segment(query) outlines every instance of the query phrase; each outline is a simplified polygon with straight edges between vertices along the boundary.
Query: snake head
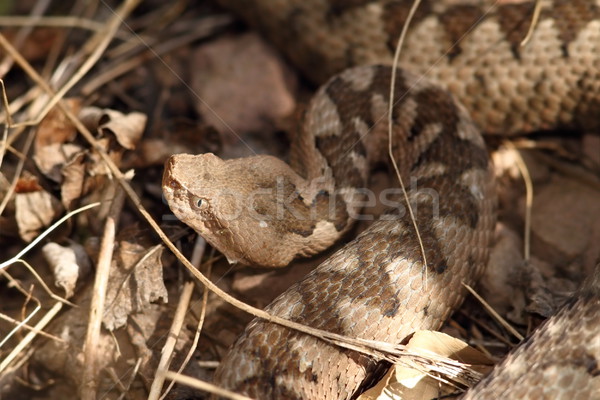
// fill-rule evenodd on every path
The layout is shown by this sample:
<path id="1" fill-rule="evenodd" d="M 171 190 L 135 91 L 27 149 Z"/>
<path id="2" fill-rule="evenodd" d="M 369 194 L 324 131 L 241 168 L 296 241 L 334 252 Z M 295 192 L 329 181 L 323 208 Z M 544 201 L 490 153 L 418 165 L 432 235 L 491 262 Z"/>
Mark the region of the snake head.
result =
<path id="1" fill-rule="evenodd" d="M 300 194 L 306 185 L 303 179 L 281 160 L 270 156 L 258 156 L 229 160 L 223 160 L 211 153 L 198 155 L 180 154 L 172 156 L 167 160 L 163 177 L 163 192 L 170 208 L 177 218 L 194 229 L 208 242 L 226 256 L 229 262 L 274 267 L 287 265 L 296 255 L 307 255 L 315 252 L 310 249 L 306 249 L 306 245 L 315 229 L 323 230 L 323 226 L 315 223 L 311 209 L 312 200 L 306 199 Z"/>

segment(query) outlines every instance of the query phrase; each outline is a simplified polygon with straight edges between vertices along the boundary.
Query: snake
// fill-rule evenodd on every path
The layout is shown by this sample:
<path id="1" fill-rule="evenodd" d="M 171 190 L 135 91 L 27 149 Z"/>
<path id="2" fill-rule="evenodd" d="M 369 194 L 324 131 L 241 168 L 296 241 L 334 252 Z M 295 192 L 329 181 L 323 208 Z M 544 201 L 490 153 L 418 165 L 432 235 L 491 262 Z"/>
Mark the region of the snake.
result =
<path id="1" fill-rule="evenodd" d="M 386 167 L 406 185 L 406 193 L 395 186 L 378 195 L 387 210 L 372 224 L 272 302 L 265 310 L 282 318 L 349 337 L 402 344 L 417 330 L 438 330 L 468 294 L 464 285 L 475 285 L 485 269 L 496 223 L 495 178 L 482 135 L 513 135 L 548 129 L 597 130 L 600 106 L 600 0 L 557 0 L 542 3 L 539 18 L 533 18 L 535 3 L 530 1 L 490 6 L 481 2 L 422 1 L 414 14 L 396 70 L 391 65 L 398 38 L 414 1 L 326 0 L 218 0 L 266 36 L 312 82 L 321 85 L 303 111 L 303 117 L 292 141 L 289 163 L 268 155 L 224 160 L 213 154 L 176 154 L 165 163 L 163 194 L 176 217 L 197 231 L 232 263 L 280 267 L 301 256 L 310 256 L 325 249 L 349 232 L 356 220 L 372 217 L 361 213 L 362 207 L 374 199 L 366 188 L 371 170 Z M 366 387 L 381 364 L 367 355 L 331 344 L 318 338 L 258 318 L 249 323 L 214 373 L 216 385 L 258 399 L 352 399 Z M 560 310 L 467 394 L 464 398 L 600 398 L 600 271 Z M 391 158 L 396 162 L 397 175 L 389 165 Z"/>

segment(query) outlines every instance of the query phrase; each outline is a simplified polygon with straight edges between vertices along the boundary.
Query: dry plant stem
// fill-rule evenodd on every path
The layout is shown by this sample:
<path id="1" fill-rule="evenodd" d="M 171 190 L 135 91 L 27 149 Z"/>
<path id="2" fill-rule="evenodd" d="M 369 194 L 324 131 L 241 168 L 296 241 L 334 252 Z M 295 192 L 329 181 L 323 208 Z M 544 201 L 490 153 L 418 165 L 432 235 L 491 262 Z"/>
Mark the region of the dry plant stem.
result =
<path id="1" fill-rule="evenodd" d="M 106 55 L 108 59 L 113 59 L 120 56 L 131 57 L 133 52 L 137 51 L 141 48 L 147 48 L 153 46 L 159 42 L 160 33 L 163 33 L 167 26 L 179 17 L 181 10 L 180 4 L 174 4 L 175 2 L 165 2 L 164 7 L 157 7 L 144 15 L 132 20 L 128 27 L 130 31 L 135 31 L 135 33 L 122 43 L 114 47 L 107 51 Z M 184 31 L 194 31 L 194 27 Z M 198 19 L 194 22 L 198 25 Z M 176 2 L 181 3 L 181 1 Z"/>
<path id="2" fill-rule="evenodd" d="M 405 202 L 411 218 L 419 244 L 424 266 L 428 266 L 426 254 L 414 213 L 402 178 L 397 163 L 393 154 L 393 143 L 392 139 L 393 131 L 393 109 L 395 104 L 394 91 L 398 64 L 402 46 L 404 42 L 408 29 L 416 11 L 422 0 L 414 0 L 413 3 L 403 27 L 396 47 L 393 61 L 393 65 L 390 83 L 390 90 L 388 114 L 388 156 L 393 166 L 404 196 Z M 426 275 L 427 273 L 427 268 L 424 269 Z M 425 274 L 425 282 L 428 280 Z"/>
<path id="3" fill-rule="evenodd" d="M 9 114 L 13 115 L 20 111 L 24 106 L 32 102 L 42 94 L 42 91 L 39 87 L 36 86 L 29 88 L 27 92 L 21 95 L 12 101 L 7 107 Z M 10 128 L 21 127 L 27 126 L 27 122 L 16 123 L 11 120 L 8 123 Z M 12 144 L 16 139 L 15 135 L 11 135 L 8 139 L 8 145 Z M 7 123 L 6 114 L 0 116 L 0 123 Z"/>
<path id="4" fill-rule="evenodd" d="M 53 320 L 57 313 L 62 309 L 63 303 L 57 301 L 54 305 L 34 327 L 35 330 L 28 333 L 23 339 L 11 352 L 5 359 L 0 362 L 0 377 L 3 371 L 7 368 L 16 357 L 20 353 L 24 350 L 31 341 L 37 336 L 36 332 L 43 329 L 47 324 Z"/>
<path id="5" fill-rule="evenodd" d="M 521 341 L 525 338 L 517 331 L 503 318 L 471 287 L 469 285 L 463 284 L 464 287 L 482 304 L 488 313 L 502 325 L 506 329 L 514 336 Z"/>
<path id="6" fill-rule="evenodd" d="M 80 398 L 84 400 L 92 400 L 96 398 L 97 384 L 97 377 L 98 373 L 96 352 L 99 347 L 98 344 L 100 339 L 101 325 L 105 307 L 106 293 L 115 241 L 116 226 L 118 225 L 119 216 L 124 203 L 124 195 L 122 190 L 117 190 L 111 208 L 110 212 L 106 219 L 97 265 L 92 297 L 88 324 L 84 346 L 84 358 L 80 392 Z"/>
<path id="7" fill-rule="evenodd" d="M 22 321 L 17 323 L 17 324 L 5 337 L 1 342 L 0 340 L 0 348 L 12 337 L 14 333 L 15 333 L 32 318 L 34 317 L 41 308 L 40 304 L 38 302 L 38 304 Z"/>
<path id="8" fill-rule="evenodd" d="M 96 32 L 104 31 L 106 28 L 105 24 L 92 20 L 79 17 L 69 16 L 62 16 L 58 17 L 46 16 L 31 18 L 33 17 L 13 16 L 0 16 L 0 26 L 17 26 L 36 27 L 40 26 L 49 27 L 72 28 L 78 28 Z M 115 36 L 121 39 L 127 39 L 128 35 L 121 33 L 117 33 Z"/>
<path id="9" fill-rule="evenodd" d="M 0 78 L 0 85 L 2 96 L 2 102 L 5 114 L 5 119 L 6 123 L 4 125 L 2 135 L 2 139 L 0 142 L 0 167 L 1 167 L 3 160 L 4 155 L 6 151 L 7 146 L 8 128 L 12 125 L 12 121 L 10 113 L 8 100 L 4 83 L 4 81 Z"/>
<path id="10" fill-rule="evenodd" d="M 534 11 L 532 16 L 532 20 L 528 31 L 524 39 L 521 41 L 520 46 L 523 47 L 529 42 L 532 36 L 536 26 L 539 20 L 540 14 L 541 14 L 542 2 L 541 0 L 536 0 Z"/>
<path id="11" fill-rule="evenodd" d="M 148 49 L 145 52 L 134 57 L 128 54 L 113 61 L 111 65 L 107 67 L 105 71 L 94 77 L 82 87 L 81 92 L 83 96 L 88 96 L 103 86 L 148 61 L 158 56 L 161 56 L 177 49 L 191 42 L 205 37 L 215 29 L 229 23 L 232 19 L 223 17 L 223 18 L 213 20 L 211 24 L 202 24 L 195 30 L 185 35 L 172 39 L 153 47 L 150 51 L 150 47 L 144 41 L 143 46 Z"/>
<path id="12" fill-rule="evenodd" d="M 488 324 L 482 320 L 477 318 L 474 318 L 461 310 L 459 310 L 459 313 L 468 318 L 475 323 L 475 327 L 471 329 L 476 329 L 480 336 L 482 331 L 477 327 L 481 328 L 507 347 L 513 347 L 513 344 L 509 340 L 496 330 Z M 476 337 L 476 340 L 483 340 L 482 337 Z M 485 351 L 487 355 L 493 358 L 489 352 Z"/>
<path id="13" fill-rule="evenodd" d="M 418 239 L 423 260 L 423 265 L 427 266 L 426 254 L 419 230 L 412 208 L 409 201 L 407 192 L 396 161 L 393 155 L 393 144 L 392 140 L 393 124 L 393 108 L 395 104 L 394 92 L 396 77 L 396 72 L 403 43 L 412 19 L 422 0 L 414 0 L 398 40 L 395 51 L 393 61 L 393 66 L 390 84 L 389 109 L 388 110 L 388 155 L 393 166 L 398 180 L 400 184 L 410 216 L 414 226 L 416 235 Z M 463 37 L 467 35 L 476 24 L 472 27 L 452 45 L 440 59 L 453 50 Z M 428 272 L 425 268 L 425 274 Z"/>
<path id="14" fill-rule="evenodd" d="M 59 101 L 57 105 L 78 131 L 92 147 L 102 159 L 140 213 L 165 244 L 194 277 L 198 279 L 202 284 L 219 297 L 230 304 L 254 316 L 313 336 L 348 349 L 364 353 L 379 359 L 383 358 L 384 353 L 397 353 L 403 346 L 391 346 L 387 343 L 370 341 L 362 339 L 352 338 L 322 330 L 309 327 L 268 313 L 260 309 L 251 306 L 235 298 L 222 290 L 194 267 L 176 247 L 143 206 L 139 197 L 127 181 L 122 173 L 89 131 L 78 118 L 63 102 Z M 0 33 L 0 44 L 14 57 L 16 61 L 40 87 L 50 95 L 54 95 L 53 91 L 48 85 L 27 62 L 10 44 Z"/>
<path id="15" fill-rule="evenodd" d="M 15 172 L 10 185 L 4 197 L 0 203 L 0 214 L 1 216 L 5 208 L 12 197 L 25 163 L 26 160 L 24 156 L 23 158 L 20 158 L 15 169 Z M 33 142 L 34 136 L 34 131 L 30 131 L 23 146 L 23 154 L 26 155 L 29 151 Z M 0 269 L 2 268 L 2 264 L 0 264 Z"/>
<path id="16" fill-rule="evenodd" d="M 208 296 L 209 290 L 204 290 L 202 301 L 202 308 L 201 313 L 196 330 L 192 344 L 189 349 L 184 360 L 176 373 L 181 374 L 182 372 L 188 364 L 195 352 L 197 348 L 206 314 Z M 171 382 L 164 393 L 159 400 L 163 400 L 172 388 L 175 382 Z M 208 269 L 207 274 L 210 278 L 210 273 L 212 268 L 212 264 L 208 263 Z"/>
<path id="17" fill-rule="evenodd" d="M 194 286 L 194 282 L 189 282 L 184 285 L 172 323 L 166 342 L 161 351 L 161 356 L 151 388 L 148 398 L 148 400 L 157 400 L 160 396 L 164 381 L 164 372 L 168 371 L 170 363 L 172 359 L 174 349 L 182 327 L 184 322 L 185 318 L 193 292 Z M 168 392 L 168 389 L 165 393 L 165 396 Z"/>
<path id="18" fill-rule="evenodd" d="M 39 330 L 34 327 L 24 323 L 26 321 L 19 321 L 12 318 L 4 314 L 0 314 L 0 319 L 4 320 L 14 325 L 19 325 L 23 328 L 47 338 L 61 343 L 65 343 L 64 340 L 54 335 Z"/>
<path id="19" fill-rule="evenodd" d="M 197 364 L 200 368 L 211 369 L 215 369 L 219 366 L 220 362 L 218 361 L 198 361 Z"/>
<path id="20" fill-rule="evenodd" d="M 75 304 L 74 304 L 62 297 L 54 293 L 37 272 L 30 264 L 23 260 L 19 259 L 14 261 L 15 263 L 19 262 L 25 265 L 25 266 L 36 279 L 40 284 L 44 290 L 51 298 L 55 300 L 71 306 L 75 307 Z M 43 234 L 43 236 L 47 236 L 47 232 L 51 232 L 60 224 L 54 224 L 46 230 Z M 36 238 L 36 243 L 39 242 L 39 238 L 40 237 Z"/>
<path id="21" fill-rule="evenodd" d="M 101 325 L 105 301 L 107 285 L 112 257 L 114 247 L 115 233 L 115 221 L 109 216 L 106 220 L 102 243 L 96 271 L 96 275 L 93 290 L 93 296 L 90 313 L 84 348 L 84 353 L 83 372 L 81 381 L 80 398 L 84 400 L 92 400 L 96 398 L 97 382 L 97 360 L 95 354 L 100 337 Z"/>
<path id="22" fill-rule="evenodd" d="M 70 218 L 74 215 L 81 212 L 98 206 L 101 203 L 93 203 L 82 207 L 67 214 L 53 224 L 31 242 L 16 255 L 12 257 L 8 260 L 0 263 L 0 270 L 1 270 L 18 261 L 32 248 L 49 234 L 61 224 Z M 72 305 L 72 304 L 62 298 L 58 298 L 65 302 Z M 52 296 L 56 296 L 48 289 L 48 293 Z M 40 276 L 35 273 L 32 268 L 32 273 L 34 273 L 34 276 Z M 39 280 L 41 281 L 41 277 Z"/>
<path id="23" fill-rule="evenodd" d="M 125 389 L 118 398 L 117 400 L 120 400 L 125 398 L 129 398 L 128 394 L 139 372 L 142 363 L 142 359 L 141 357 L 137 359 L 136 363 L 133 368 L 132 372 L 127 383 L 125 387 Z"/>
<path id="24" fill-rule="evenodd" d="M 202 381 L 188 376 L 182 375 L 169 371 L 165 373 L 165 378 L 185 385 L 214 394 L 221 397 L 227 398 L 233 400 L 254 400 L 254 399 L 241 395 L 240 395 L 207 382 Z"/>
<path id="25" fill-rule="evenodd" d="M 512 142 L 508 141 L 504 144 L 513 151 L 515 155 L 515 161 L 524 181 L 526 189 L 526 202 L 525 215 L 524 238 L 524 259 L 525 263 L 528 263 L 530 259 L 531 224 L 531 218 L 533 198 L 533 183 L 527 167 L 520 153 L 516 148 Z"/>
<path id="26" fill-rule="evenodd" d="M 126 0 L 125 3 L 114 12 L 114 16 L 108 22 L 105 30 L 94 35 L 86 44 L 83 48 L 85 53 L 86 48 L 92 48 L 94 49 L 89 56 L 80 67 L 64 85 L 52 97 L 40 114 L 44 116 L 63 98 L 67 91 L 80 81 L 90 69 L 94 66 L 114 37 L 118 29 L 126 18 L 140 2 L 142 0 Z"/>
<path id="27" fill-rule="evenodd" d="M 121 382 L 121 377 L 117 376 L 116 372 L 113 368 L 109 368 L 105 370 L 107 375 L 108 375 L 111 380 L 111 383 L 114 385 L 113 388 L 116 392 L 118 390 L 121 394 L 122 395 L 126 393 L 126 390 L 124 385 L 122 381 Z M 99 394 L 98 397 L 101 398 L 105 398 L 104 394 Z"/>
<path id="28" fill-rule="evenodd" d="M 591 170 L 588 170 L 580 166 L 554 158 L 550 154 L 538 153 L 536 156 L 548 165 L 562 173 L 569 176 L 585 185 L 600 191 L 600 177 Z"/>

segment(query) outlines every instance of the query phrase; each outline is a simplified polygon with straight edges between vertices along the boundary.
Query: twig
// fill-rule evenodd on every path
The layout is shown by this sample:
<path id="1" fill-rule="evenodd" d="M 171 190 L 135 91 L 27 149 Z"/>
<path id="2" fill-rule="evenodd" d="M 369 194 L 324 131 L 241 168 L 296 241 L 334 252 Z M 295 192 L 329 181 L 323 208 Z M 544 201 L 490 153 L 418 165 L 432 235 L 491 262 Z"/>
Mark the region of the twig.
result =
<path id="1" fill-rule="evenodd" d="M 2 139 L 0 142 L 0 167 L 2 164 L 4 155 L 6 151 L 7 145 L 8 130 L 12 123 L 8 99 L 4 82 L 1 78 L 0 80 L 0 84 L 2 96 L 2 102 L 4 110 L 6 123 L 5 123 L 3 128 Z"/>
<path id="2" fill-rule="evenodd" d="M 200 25 L 198 29 L 184 35 L 180 36 L 159 44 L 153 48 L 153 51 L 146 51 L 134 57 L 128 54 L 126 58 L 119 58 L 112 62 L 113 65 L 106 66 L 106 70 L 94 77 L 81 88 L 81 94 L 86 97 L 95 92 L 98 88 L 141 65 L 151 59 L 175 50 L 180 47 L 198 39 L 204 37 L 217 27 L 223 26 L 231 20 L 228 18 L 225 17 L 212 20 L 212 24 L 204 25 Z"/>
<path id="3" fill-rule="evenodd" d="M 15 327 L 8 333 L 2 341 L 0 341 L 0 348 L 8 341 L 13 334 L 20 330 L 21 327 L 26 325 L 26 324 L 33 316 L 37 314 L 37 313 L 41 308 L 40 304 L 38 304 L 31 312 L 30 314 L 21 321 L 17 323 Z"/>
<path id="4" fill-rule="evenodd" d="M 53 95 L 40 114 L 41 116 L 45 116 L 57 103 L 66 93 L 70 89 L 81 80 L 90 69 L 94 66 L 114 37 L 117 31 L 125 19 L 142 0 L 126 0 L 114 13 L 113 17 L 108 22 L 105 31 L 99 32 L 86 43 L 86 47 L 93 47 L 94 49 L 89 56 L 67 82 Z"/>
<path id="5" fill-rule="evenodd" d="M 514 336 L 521 341 L 525 338 L 517 331 L 503 318 L 470 286 L 463 283 L 462 285 L 481 303 L 491 316 L 495 319 L 504 327 Z"/>
<path id="6" fill-rule="evenodd" d="M 94 400 L 96 397 L 98 369 L 97 368 L 97 358 L 96 353 L 100 339 L 101 325 L 105 307 L 106 293 L 115 241 L 116 226 L 118 225 L 119 215 L 124 203 L 124 195 L 122 190 L 117 190 L 109 214 L 106 219 L 103 236 L 99 253 L 90 309 L 88 325 L 84 346 L 84 358 L 80 392 L 81 399 L 86 400 Z"/>
<path id="7" fill-rule="evenodd" d="M 49 296 L 55 300 L 63 303 L 73 307 L 77 306 L 66 299 L 54 293 L 38 273 L 31 265 L 24 260 L 18 259 L 13 262 L 16 263 L 22 263 L 29 271 L 40 284 L 44 290 Z M 0 273 L 6 273 L 6 271 L 0 269 Z M 51 228 L 54 229 L 54 227 Z"/>
<path id="8" fill-rule="evenodd" d="M 20 325 L 24 329 L 34 332 L 49 339 L 62 343 L 66 341 L 56 336 L 43 331 L 39 330 L 32 326 L 26 324 L 25 321 L 19 321 L 12 318 L 4 314 L 0 313 L 0 319 L 4 320 L 15 325 Z"/>
<path id="9" fill-rule="evenodd" d="M 22 26 L 31 27 L 38 26 L 72 28 L 79 28 L 97 32 L 103 31 L 107 28 L 105 24 L 97 21 L 80 17 L 70 16 L 62 16 L 56 17 L 52 16 L 28 17 L 12 15 L 10 16 L 0 16 L 0 26 Z M 116 37 L 125 39 L 128 35 L 116 33 Z"/>
<path id="10" fill-rule="evenodd" d="M 15 357 L 37 336 L 37 331 L 42 330 L 56 315 L 61 309 L 64 304 L 58 301 L 48 312 L 34 327 L 35 329 L 27 334 L 23 340 L 17 345 L 5 359 L 0 362 L 0 374 L 7 368 Z"/>
<path id="11" fill-rule="evenodd" d="M 149 393 L 148 400 L 157 400 L 160 396 L 165 377 L 164 372 L 168 370 L 176 343 L 180 333 L 189 305 L 193 292 L 194 286 L 194 282 L 189 282 L 184 285 L 170 330 L 161 352 L 161 356 L 151 388 Z M 168 392 L 168 389 L 165 394 L 165 396 Z"/>
<path id="12" fill-rule="evenodd" d="M 61 224 L 73 216 L 79 213 L 92 208 L 96 207 L 101 203 L 93 203 L 88 205 L 87 205 L 68 213 L 48 228 L 41 234 L 24 248 L 16 255 L 12 257 L 8 260 L 4 262 L 0 263 L 0 270 L 5 268 L 22 258 L 24 254 L 25 254 L 38 243 Z"/>
<path id="13" fill-rule="evenodd" d="M 191 359 L 197 347 L 205 318 L 206 314 L 209 290 L 204 290 L 202 301 L 202 307 L 195 334 L 191 345 L 187 353 L 185 358 L 176 372 L 181 374 Z M 192 256 L 192 261 L 193 265 L 200 265 L 200 261 L 206 246 L 206 242 L 202 237 L 198 235 Z M 167 395 L 175 383 L 171 382 L 159 400 L 164 400 Z M 206 276 L 210 278 L 212 267 L 212 263 L 208 262 Z"/>
<path id="14" fill-rule="evenodd" d="M 533 185 L 529 171 L 520 153 L 513 144 L 512 142 L 506 140 L 505 145 L 512 150 L 515 156 L 515 162 L 523 178 L 525 184 L 526 190 L 525 224 L 524 229 L 524 261 L 529 263 L 530 255 L 531 229 L 531 218 L 533 198 Z"/>

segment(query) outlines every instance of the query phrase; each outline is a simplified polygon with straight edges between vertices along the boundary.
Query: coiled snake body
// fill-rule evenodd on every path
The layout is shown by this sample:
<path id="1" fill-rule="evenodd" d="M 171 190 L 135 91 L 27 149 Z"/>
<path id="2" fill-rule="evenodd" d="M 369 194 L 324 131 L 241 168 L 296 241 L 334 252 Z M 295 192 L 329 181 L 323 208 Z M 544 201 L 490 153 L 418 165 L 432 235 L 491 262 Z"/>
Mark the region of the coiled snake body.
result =
<path id="1" fill-rule="evenodd" d="M 424 250 L 424 257 L 401 193 L 392 190 L 384 200 L 391 208 L 378 221 L 267 306 L 270 313 L 317 328 L 353 337 L 399 343 L 418 329 L 437 329 L 466 296 L 462 283 L 475 284 L 485 265 L 495 220 L 495 199 L 493 178 L 485 147 L 477 126 L 492 134 L 508 134 L 553 127 L 596 128 L 600 103 L 600 8 L 597 1 L 556 1 L 544 7 L 529 44 L 519 47 L 531 23 L 532 3 L 505 5 L 490 11 L 471 5 L 448 6 L 426 1 L 416 15 L 403 53 L 394 92 L 392 151 L 405 182 L 412 182 L 408 194 Z M 292 151 L 292 167 L 267 155 L 227 161 L 211 155 L 176 155 L 167 162 L 163 183 L 165 195 L 174 214 L 199 232 L 233 262 L 285 265 L 297 255 L 310 255 L 326 247 L 348 230 L 362 204 L 370 167 L 387 159 L 387 115 L 391 67 L 374 65 L 349 68 L 329 80 L 312 99 Z M 317 82 L 357 64 L 389 63 L 400 30 L 412 1 L 260 0 L 250 5 L 238 0 L 220 0 L 224 4 L 237 10 L 271 37 L 305 73 Z M 253 320 L 216 372 L 217 384 L 259 399 L 350 399 L 377 365 L 370 358 L 262 320 Z M 539 387 L 560 377 L 562 394 L 576 387 L 581 395 L 600 394 L 598 319 L 598 278 L 559 316 L 531 339 L 526 352 L 546 343 L 556 349 L 566 346 L 557 362 L 546 364 L 540 352 L 508 357 L 509 368 L 500 369 L 475 389 L 499 399 L 509 385 L 513 398 L 539 398 Z M 538 369 L 523 367 L 523 357 L 534 359 L 538 356 Z M 586 346 L 575 347 L 572 341 L 584 341 Z"/>

